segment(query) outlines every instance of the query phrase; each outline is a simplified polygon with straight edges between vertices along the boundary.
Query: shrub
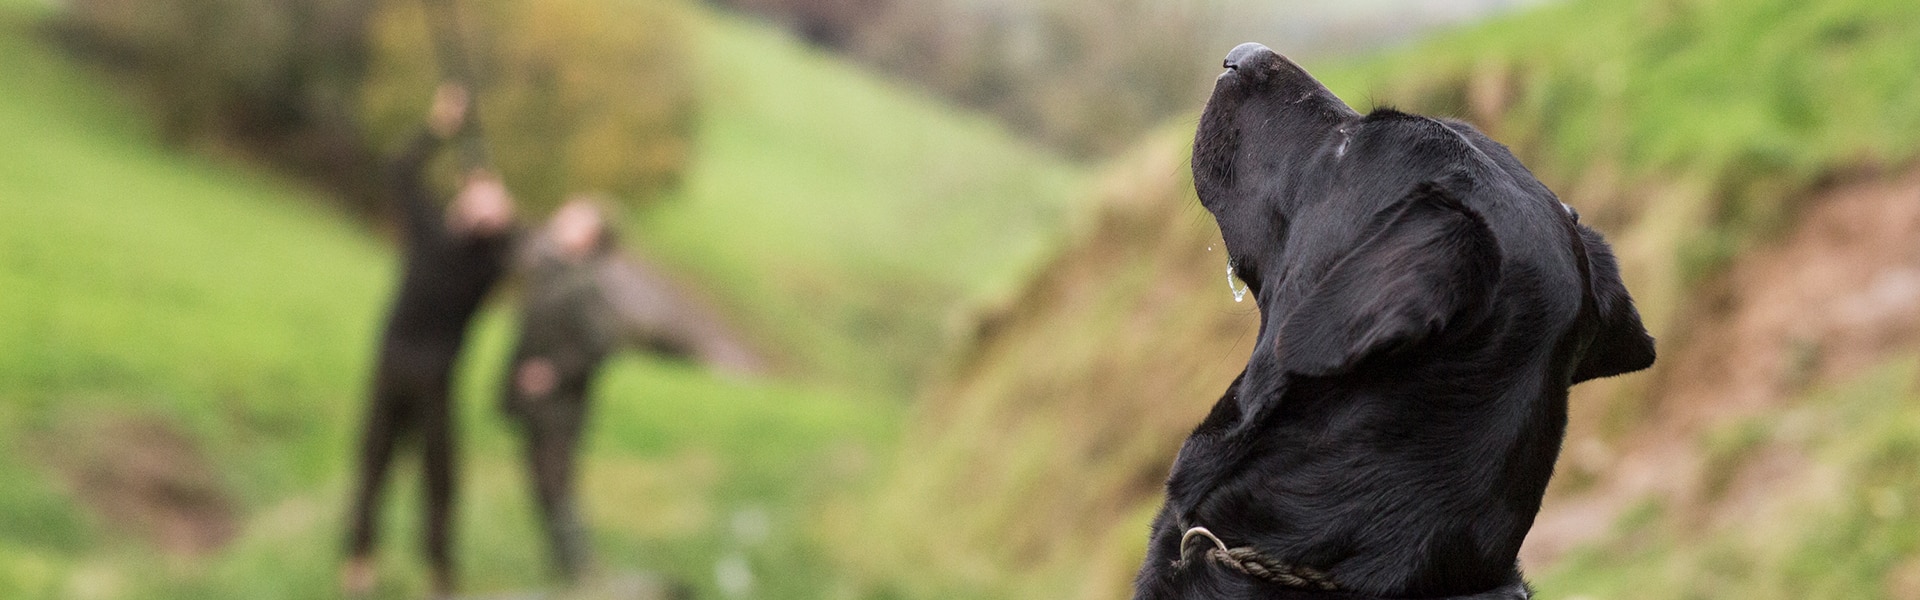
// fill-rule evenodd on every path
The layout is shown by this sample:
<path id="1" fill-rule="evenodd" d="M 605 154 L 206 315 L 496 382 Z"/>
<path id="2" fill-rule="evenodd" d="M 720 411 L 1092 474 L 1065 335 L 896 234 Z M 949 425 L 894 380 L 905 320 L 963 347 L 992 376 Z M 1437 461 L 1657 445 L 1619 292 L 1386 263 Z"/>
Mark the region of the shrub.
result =
<path id="1" fill-rule="evenodd" d="M 117 68 L 136 75 L 162 115 L 166 133 L 176 141 L 215 134 L 284 135 L 324 118 L 326 100 L 355 81 L 366 3 L 359 0 L 70 0 L 55 25 L 66 41 Z"/>
<path id="2" fill-rule="evenodd" d="M 693 120 L 687 14 L 671 3 L 610 0 L 543 0 L 535 1 L 470 3 L 461 6 L 461 31 L 476 80 L 476 112 L 491 158 L 528 209 L 544 210 L 572 191 L 599 191 L 630 202 L 645 201 L 672 184 L 689 159 L 688 138 Z M 370 29 L 370 67 L 360 101 L 374 140 L 385 148 L 417 127 L 441 68 L 429 30 L 429 15 L 419 0 L 387 0 L 374 16 Z"/>
<path id="3" fill-rule="evenodd" d="M 377 197 L 374 161 L 419 122 L 441 73 L 427 25 L 426 0 L 70 0 L 55 26 L 65 40 L 88 55 L 133 76 L 147 92 L 171 141 L 232 141 L 325 182 L 365 208 Z M 518 2 L 461 2 L 463 31 L 478 80 L 480 116 L 493 158 L 513 187 L 537 210 L 572 190 L 593 190 L 634 201 L 649 199 L 673 182 L 687 161 L 692 109 L 686 13 L 674 0 L 525 0 Z"/>

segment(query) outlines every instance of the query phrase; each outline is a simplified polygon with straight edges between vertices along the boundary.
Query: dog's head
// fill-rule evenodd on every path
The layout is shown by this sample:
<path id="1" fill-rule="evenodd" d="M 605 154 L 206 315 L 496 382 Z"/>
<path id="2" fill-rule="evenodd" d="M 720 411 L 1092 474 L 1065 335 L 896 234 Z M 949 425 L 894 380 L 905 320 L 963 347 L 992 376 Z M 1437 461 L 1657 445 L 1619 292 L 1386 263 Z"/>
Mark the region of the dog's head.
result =
<path id="1" fill-rule="evenodd" d="M 1503 273 L 1503 245 L 1496 231 L 1557 236 L 1559 260 L 1528 263 L 1528 270 L 1549 263 L 1571 284 L 1583 278 L 1581 299 L 1568 301 L 1563 314 L 1578 315 L 1568 329 L 1585 342 L 1570 344 L 1573 382 L 1638 370 L 1652 363 L 1653 350 L 1604 241 L 1567 211 L 1560 215 L 1557 200 L 1502 147 L 1465 126 L 1386 110 L 1363 116 L 1353 110 L 1298 65 L 1262 45 L 1248 43 L 1230 52 L 1201 120 L 1193 150 L 1193 176 L 1198 197 L 1219 224 L 1234 271 L 1255 295 L 1261 311 L 1263 337 L 1255 361 L 1275 361 L 1282 371 L 1306 375 L 1338 375 L 1367 360 L 1476 323 L 1486 317 Z M 1528 211 L 1485 215 L 1473 208 L 1495 193 L 1533 203 Z"/>
<path id="2" fill-rule="evenodd" d="M 1237 272 L 1257 298 L 1262 295 L 1263 275 L 1283 255 L 1289 215 L 1298 199 L 1291 192 L 1302 185 L 1303 166 L 1337 134 L 1342 124 L 1359 116 L 1297 64 L 1259 44 L 1247 43 L 1235 48 L 1226 58 L 1196 135 L 1192 164 L 1195 187 L 1202 204 L 1216 217 Z"/>
<path id="3" fill-rule="evenodd" d="M 1466 124 L 1384 110 L 1359 115 L 1296 64 L 1259 44 L 1244 44 L 1229 54 L 1196 133 L 1192 168 L 1198 198 L 1219 224 L 1234 271 L 1247 284 L 1261 312 L 1260 335 L 1245 370 L 1183 446 L 1169 481 L 1166 511 L 1141 586 L 1155 597 L 1220 597 L 1214 572 L 1164 567 L 1180 556 L 1180 530 L 1197 523 L 1228 530 L 1242 543 L 1328 572 L 1344 589 L 1397 597 L 1426 597 L 1489 589 L 1512 579 L 1515 557 L 1544 492 L 1566 423 L 1566 384 L 1646 368 L 1654 351 L 1606 245 L 1503 147 Z"/>

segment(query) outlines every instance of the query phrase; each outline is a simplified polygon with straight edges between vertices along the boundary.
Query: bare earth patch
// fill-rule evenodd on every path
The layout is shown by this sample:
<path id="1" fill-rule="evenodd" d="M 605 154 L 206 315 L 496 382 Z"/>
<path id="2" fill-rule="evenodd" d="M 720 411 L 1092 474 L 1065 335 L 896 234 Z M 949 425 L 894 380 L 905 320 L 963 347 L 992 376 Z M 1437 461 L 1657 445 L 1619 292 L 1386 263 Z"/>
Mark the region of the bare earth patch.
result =
<path id="1" fill-rule="evenodd" d="M 1592 486 L 1549 498 L 1522 552 L 1523 562 L 1535 570 L 1554 561 L 1572 548 L 1604 538 L 1622 512 L 1652 496 L 1704 523 L 1708 509 L 1753 512 L 1755 504 L 1811 478 L 1808 461 L 1781 447 L 1755 448 L 1757 459 L 1733 465 L 1712 464 L 1701 441 L 1710 431 L 1779 409 L 1814 382 L 1843 380 L 1920 341 L 1920 171 L 1835 188 L 1809 203 L 1794 227 L 1769 247 L 1746 253 L 1704 294 L 1677 336 L 1680 345 L 1665 339 L 1645 421 L 1636 433 L 1618 442 L 1619 455 L 1569 442 L 1570 459 L 1594 456 L 1607 463 Z M 1708 473 L 1719 468 L 1738 469 L 1738 473 Z"/>
<path id="2" fill-rule="evenodd" d="M 192 557 L 210 554 L 231 540 L 238 531 L 235 505 L 209 461 L 190 439 L 160 423 L 134 420 L 116 420 L 36 444 L 47 450 L 41 454 L 52 459 L 75 498 L 111 527 L 133 531 L 170 555 Z"/>

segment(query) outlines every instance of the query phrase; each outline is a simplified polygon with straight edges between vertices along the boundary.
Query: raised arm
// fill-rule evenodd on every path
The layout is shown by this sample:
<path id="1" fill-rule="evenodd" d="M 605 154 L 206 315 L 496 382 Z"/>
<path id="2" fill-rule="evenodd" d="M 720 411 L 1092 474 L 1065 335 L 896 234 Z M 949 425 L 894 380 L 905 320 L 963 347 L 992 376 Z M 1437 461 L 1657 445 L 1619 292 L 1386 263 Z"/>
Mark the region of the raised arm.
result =
<path id="1" fill-rule="evenodd" d="M 680 292 L 670 280 L 639 261 L 615 253 L 597 260 L 595 279 L 611 309 L 624 344 L 670 351 L 686 355 L 712 368 L 735 375 L 757 375 L 765 370 L 765 363 L 740 337 L 713 314 Z"/>
<path id="2" fill-rule="evenodd" d="M 425 173 L 428 163 L 451 137 L 457 134 L 467 121 L 468 92 L 461 85 L 448 83 L 437 88 L 426 123 L 390 165 L 388 175 L 392 192 L 404 218 L 407 235 L 410 240 L 417 240 L 434 235 L 443 228 L 443 216 L 426 181 Z"/>

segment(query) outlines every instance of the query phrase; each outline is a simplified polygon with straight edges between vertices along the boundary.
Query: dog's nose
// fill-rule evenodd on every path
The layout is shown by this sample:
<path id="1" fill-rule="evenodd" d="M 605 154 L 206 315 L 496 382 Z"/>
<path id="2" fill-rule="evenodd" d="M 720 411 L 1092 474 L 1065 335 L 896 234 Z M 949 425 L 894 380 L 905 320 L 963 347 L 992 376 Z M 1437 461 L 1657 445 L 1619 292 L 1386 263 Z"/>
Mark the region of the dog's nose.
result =
<path id="1" fill-rule="evenodd" d="M 1238 70 L 1244 67 L 1251 67 L 1269 63 L 1278 54 L 1269 48 L 1259 43 L 1249 42 L 1235 47 L 1227 56 L 1223 63 L 1223 67 L 1230 70 Z"/>

